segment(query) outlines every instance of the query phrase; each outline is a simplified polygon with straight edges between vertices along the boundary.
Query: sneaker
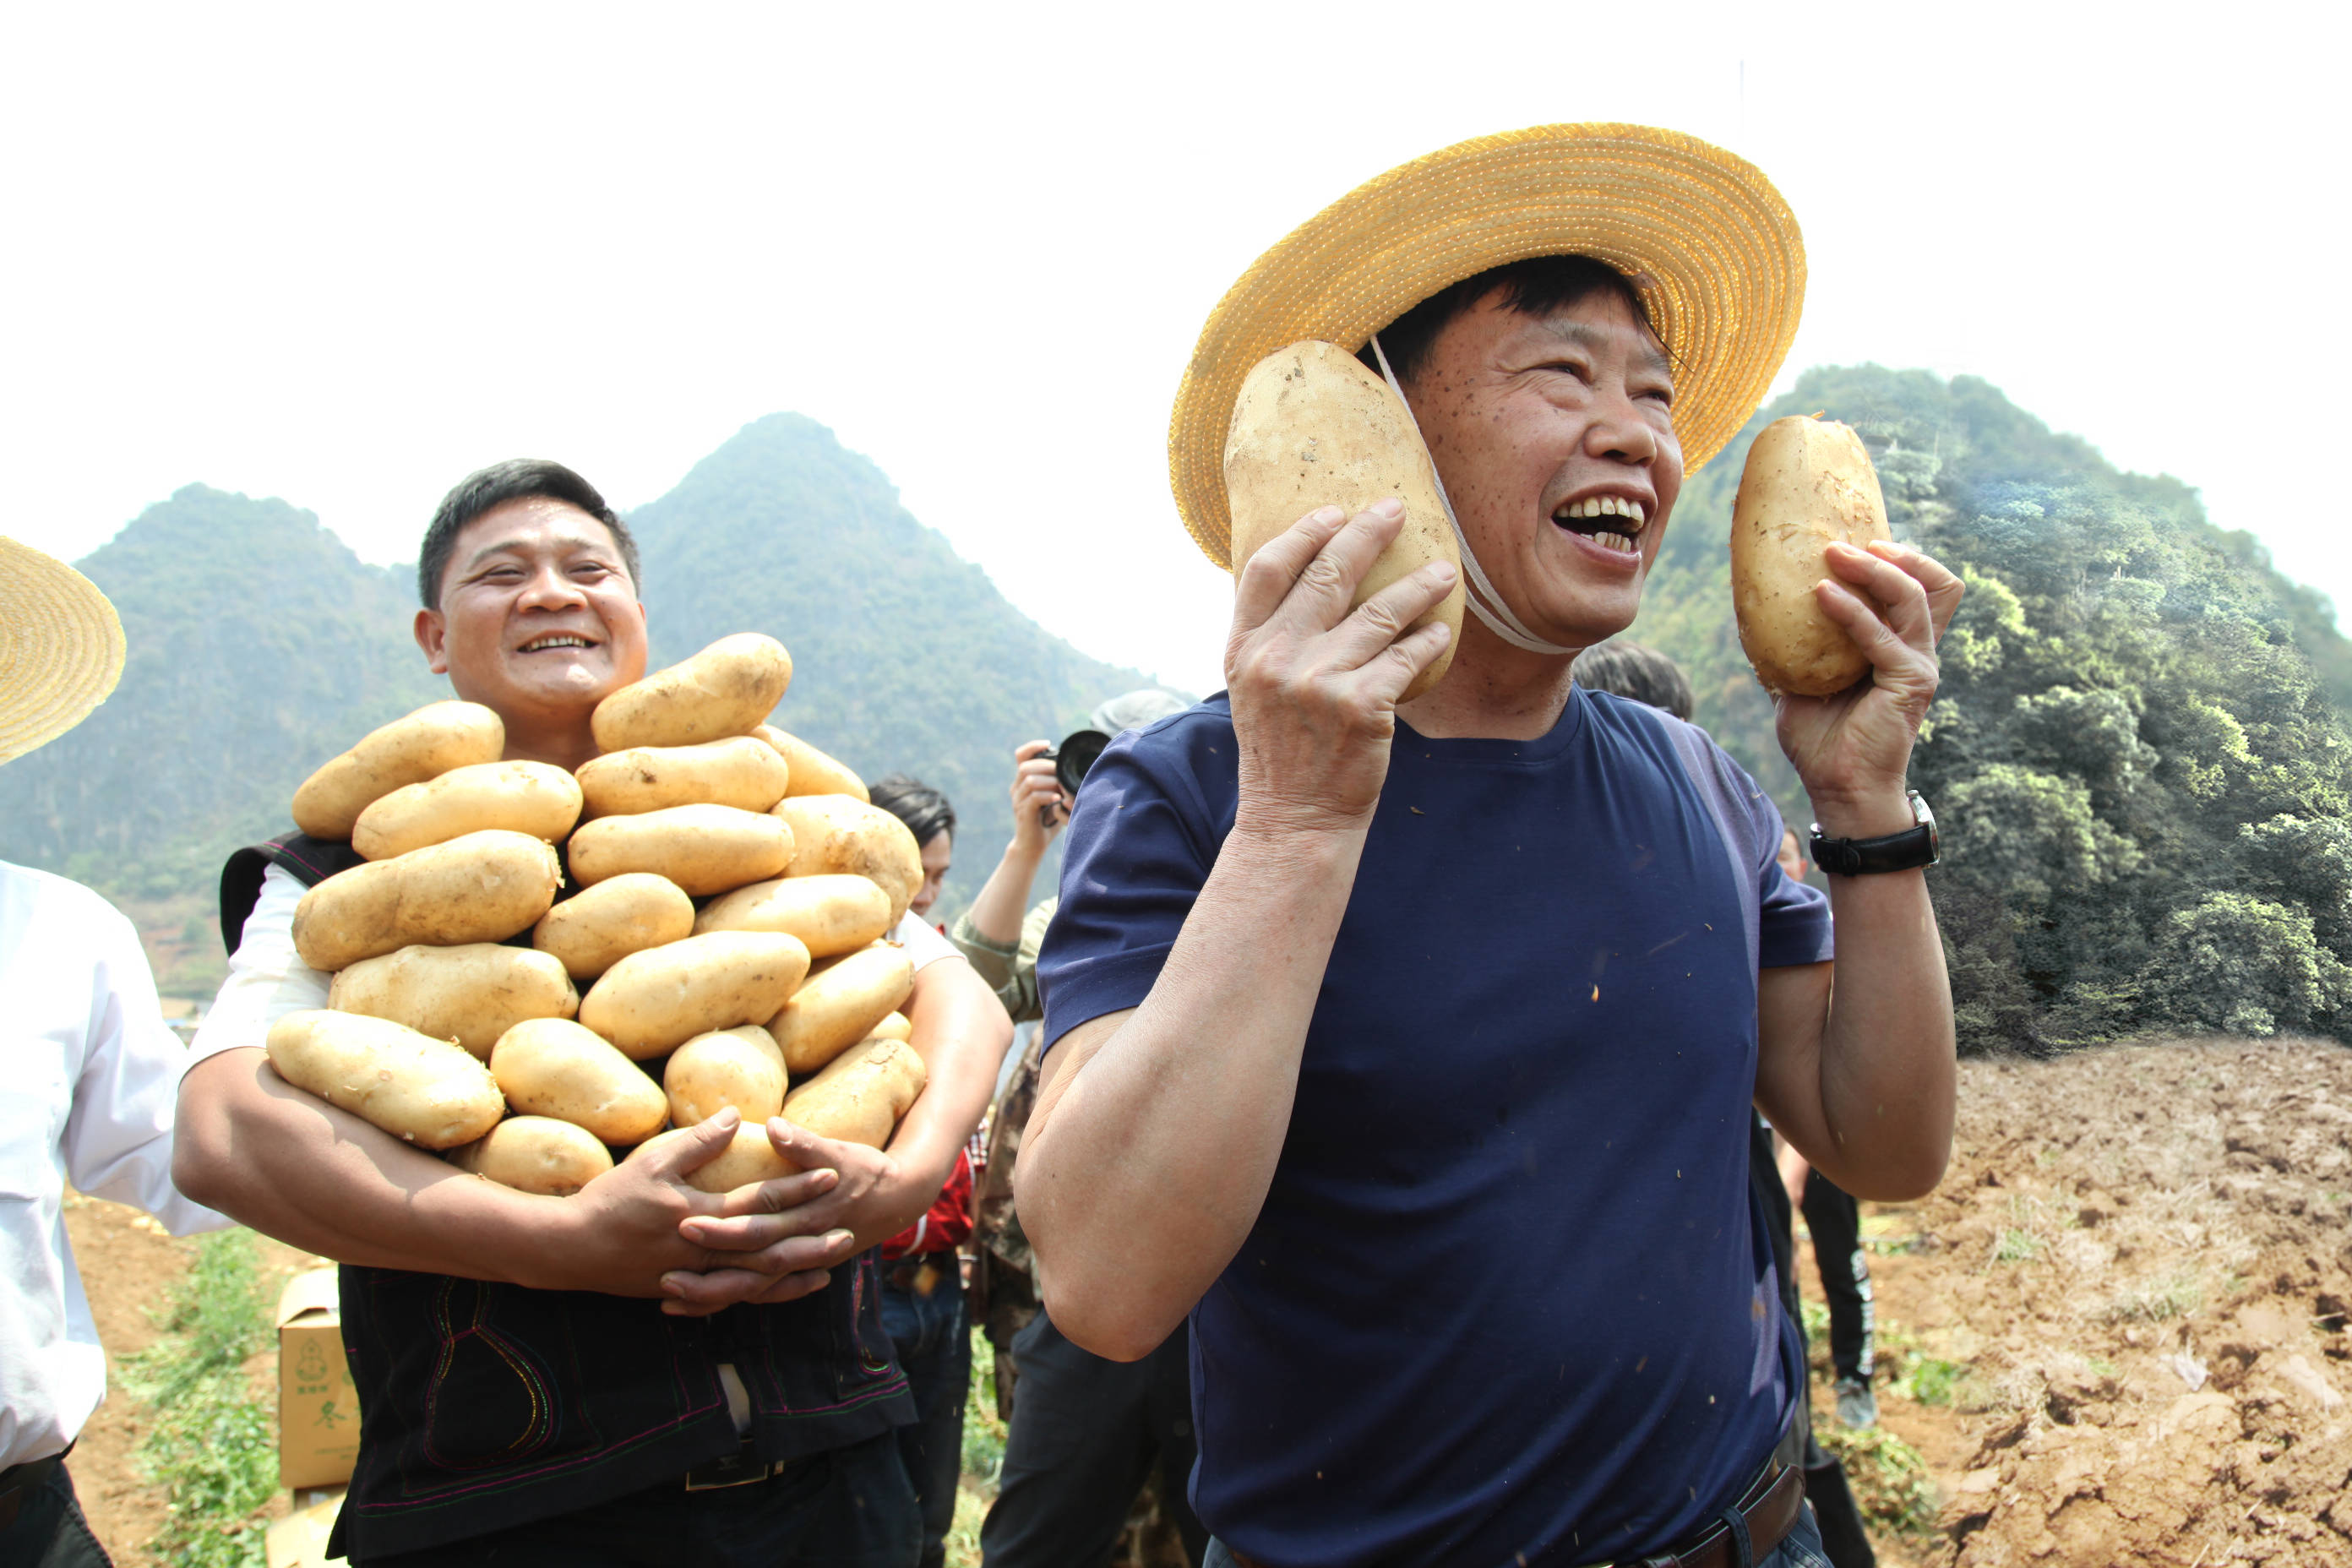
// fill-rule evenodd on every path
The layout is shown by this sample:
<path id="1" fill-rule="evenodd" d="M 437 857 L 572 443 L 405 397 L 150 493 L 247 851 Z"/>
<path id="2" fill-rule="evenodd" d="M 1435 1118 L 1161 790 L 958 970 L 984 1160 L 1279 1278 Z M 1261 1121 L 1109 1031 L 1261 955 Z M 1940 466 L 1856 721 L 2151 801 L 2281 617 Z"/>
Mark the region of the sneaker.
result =
<path id="1" fill-rule="evenodd" d="M 1860 1379 L 1848 1377 L 1838 1380 L 1835 1385 L 1835 1410 L 1840 1425 L 1850 1429 L 1862 1429 L 1874 1426 L 1878 1420 L 1878 1409 L 1874 1392 L 1869 1384 Z"/>

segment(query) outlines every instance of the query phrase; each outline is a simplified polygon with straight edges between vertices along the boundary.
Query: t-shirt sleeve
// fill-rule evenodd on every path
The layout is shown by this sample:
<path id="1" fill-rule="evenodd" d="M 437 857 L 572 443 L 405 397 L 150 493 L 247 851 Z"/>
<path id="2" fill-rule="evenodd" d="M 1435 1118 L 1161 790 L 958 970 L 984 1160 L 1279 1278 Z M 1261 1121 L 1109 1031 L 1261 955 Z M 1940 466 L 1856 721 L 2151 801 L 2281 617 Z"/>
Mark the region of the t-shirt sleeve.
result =
<path id="1" fill-rule="evenodd" d="M 289 1012 L 327 1007 L 331 976 L 302 963 L 292 939 L 293 915 L 306 889 L 294 877 L 274 864 L 267 869 L 256 904 L 247 920 L 238 948 L 230 959 L 228 975 L 193 1041 L 188 1066 L 231 1048 L 265 1047 L 269 1026 Z"/>
<path id="2" fill-rule="evenodd" d="M 1182 773 L 1182 752 L 1165 731 L 1157 731 L 1149 748 L 1123 736 L 1090 769 L 1067 833 L 1059 902 L 1040 950 L 1036 970 L 1044 1002 L 1043 1044 L 1047 1051 L 1066 1032 L 1097 1017 L 1139 1005 L 1154 985 L 1213 862 L 1218 847 L 1196 784 Z"/>
<path id="3" fill-rule="evenodd" d="M 1757 817 L 1756 842 L 1762 849 L 1754 871 L 1759 897 L 1759 968 L 1793 966 L 1830 961 L 1833 946 L 1830 905 L 1822 890 L 1788 877 L 1777 862 L 1784 825 L 1776 805 L 1750 783 L 1750 802 Z"/>
<path id="4" fill-rule="evenodd" d="M 917 972 L 940 960 L 963 956 L 943 934 L 910 910 L 891 932 L 889 939 L 901 946 Z"/>

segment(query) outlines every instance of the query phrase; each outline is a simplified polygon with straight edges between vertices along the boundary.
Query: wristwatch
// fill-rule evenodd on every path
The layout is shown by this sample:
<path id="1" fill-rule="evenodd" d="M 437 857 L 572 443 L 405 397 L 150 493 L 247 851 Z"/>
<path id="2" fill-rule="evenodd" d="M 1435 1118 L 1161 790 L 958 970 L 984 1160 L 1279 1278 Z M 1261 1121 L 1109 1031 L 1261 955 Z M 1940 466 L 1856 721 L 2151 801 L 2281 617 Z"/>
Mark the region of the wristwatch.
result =
<path id="1" fill-rule="evenodd" d="M 1906 792 L 1915 826 L 1906 830 L 1877 837 L 1860 839 L 1825 838 L 1818 823 L 1811 825 L 1810 845 L 1811 858 L 1823 870 L 1835 875 L 1853 876 L 1901 871 L 1935 866 L 1940 861 L 1939 839 L 1933 814 L 1920 793 L 1915 790 Z"/>

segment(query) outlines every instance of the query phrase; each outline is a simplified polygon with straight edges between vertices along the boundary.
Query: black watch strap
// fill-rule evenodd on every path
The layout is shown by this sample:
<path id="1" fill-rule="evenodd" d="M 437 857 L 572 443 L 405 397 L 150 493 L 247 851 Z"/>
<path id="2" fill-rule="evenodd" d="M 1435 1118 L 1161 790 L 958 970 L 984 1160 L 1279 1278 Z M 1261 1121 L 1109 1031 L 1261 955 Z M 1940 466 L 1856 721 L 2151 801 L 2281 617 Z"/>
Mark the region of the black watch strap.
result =
<path id="1" fill-rule="evenodd" d="M 1852 876 L 1889 873 L 1933 867 L 1940 861 L 1940 844 L 1933 816 L 1916 790 L 1907 794 L 1915 822 L 1914 827 L 1890 835 L 1864 839 L 1825 838 L 1817 824 L 1812 825 L 1810 844 L 1811 858 L 1822 870 L 1836 875 Z"/>

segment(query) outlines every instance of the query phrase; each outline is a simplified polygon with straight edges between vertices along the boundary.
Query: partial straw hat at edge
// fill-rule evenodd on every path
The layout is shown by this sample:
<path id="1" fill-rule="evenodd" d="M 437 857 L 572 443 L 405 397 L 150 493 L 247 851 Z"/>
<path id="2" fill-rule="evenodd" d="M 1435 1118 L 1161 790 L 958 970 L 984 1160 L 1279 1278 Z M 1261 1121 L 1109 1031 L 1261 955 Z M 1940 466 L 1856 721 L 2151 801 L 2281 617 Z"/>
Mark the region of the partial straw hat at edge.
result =
<path id="1" fill-rule="evenodd" d="M 114 607 L 94 584 L 65 563 L 13 539 L 0 535 L 0 764 L 20 757 L 71 729 L 107 698 L 120 679 L 125 658 L 125 637 Z"/>
<path id="2" fill-rule="evenodd" d="M 1352 353 L 1412 306 L 1456 282 L 1507 263 L 1549 255 L 1587 255 L 1632 278 L 1675 366 L 1675 426 L 1691 472 L 1725 447 L 1763 400 L 1792 342 L 1801 313 L 1806 271 L 1801 233 L 1784 199 L 1754 164 L 1682 132 L 1623 123 L 1545 125 L 1473 139 L 1396 167 L 1342 196 L 1263 254 L 1211 311 L 1178 392 L 1169 437 L 1171 486 L 1186 528 L 1214 563 L 1229 566 L 1231 525 L 1223 475 L 1223 449 L 1235 397 L 1250 369 L 1267 355 L 1304 339 L 1328 341 Z"/>

